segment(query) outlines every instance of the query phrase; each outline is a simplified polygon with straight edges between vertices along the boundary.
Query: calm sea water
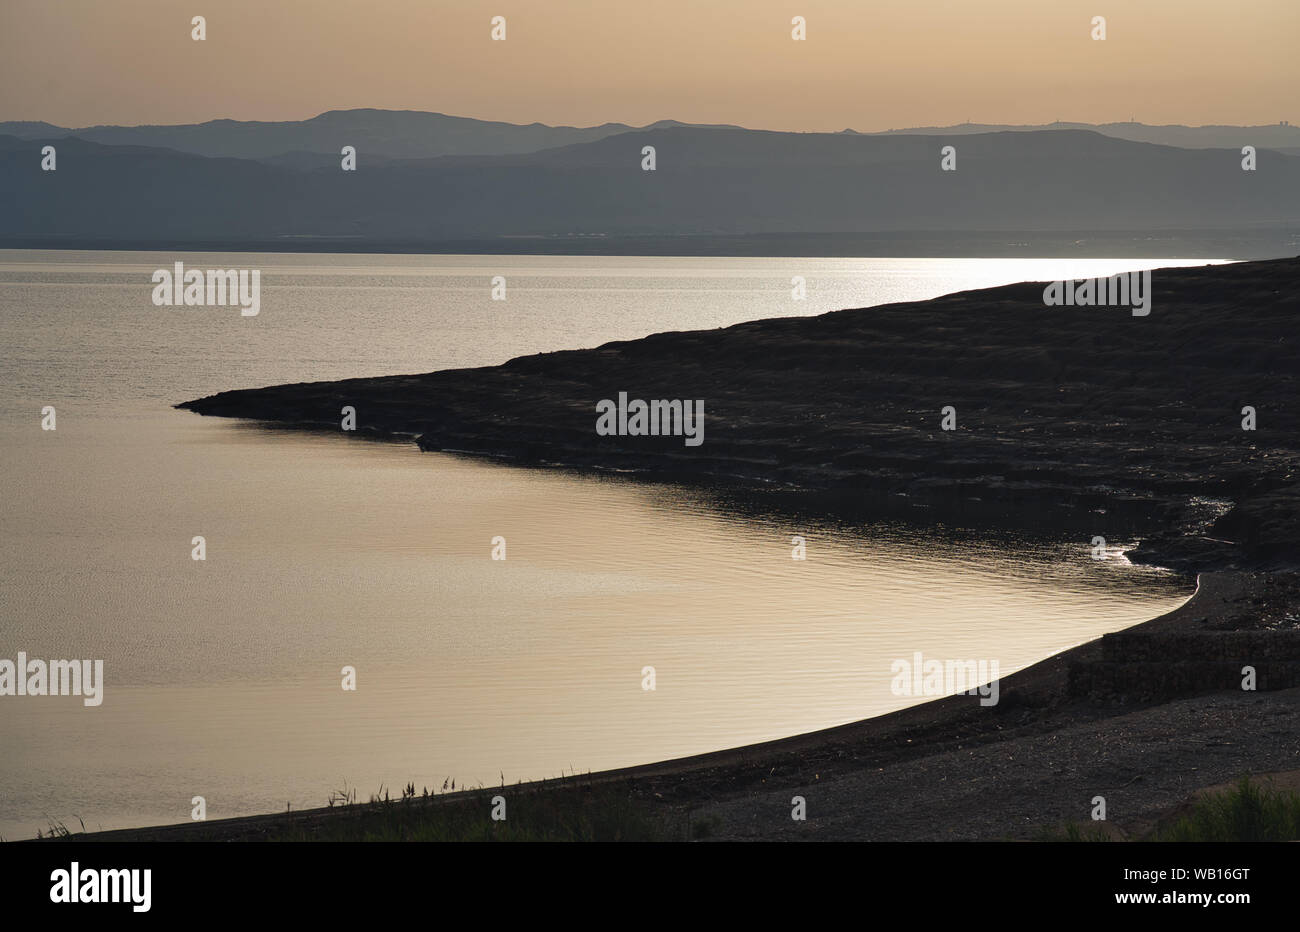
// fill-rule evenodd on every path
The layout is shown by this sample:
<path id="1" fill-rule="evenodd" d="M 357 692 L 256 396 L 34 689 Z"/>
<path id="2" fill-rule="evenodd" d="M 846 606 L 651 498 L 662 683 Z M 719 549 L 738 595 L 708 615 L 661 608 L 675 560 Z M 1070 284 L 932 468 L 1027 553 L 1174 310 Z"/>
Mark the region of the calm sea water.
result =
<path id="1" fill-rule="evenodd" d="M 317 806 L 346 785 L 364 798 L 382 786 L 497 783 L 648 762 L 798 733 L 887 712 L 921 700 L 890 692 L 892 659 L 997 659 L 1003 675 L 1070 646 L 1175 608 L 1191 589 L 1166 572 L 1089 558 L 1085 542 L 994 538 L 964 532 L 757 515 L 706 492 L 417 452 L 413 446 L 286 431 L 172 411 L 170 404 L 229 388 L 500 363 L 519 354 L 586 346 L 658 332 L 914 299 L 1019 280 L 1085 277 L 1179 262 L 1164 260 L 723 259 L 0 252 L 0 657 L 102 658 L 106 681 L 103 705 L 87 709 L 77 697 L 0 697 L 0 835 L 24 838 L 55 821 L 103 829 L 188 820 L 192 796 L 205 796 L 209 818 Z M 244 319 L 236 308 L 157 308 L 150 301 L 152 271 L 182 260 L 189 267 L 262 269 L 261 315 Z M 41 431 L 42 406 L 57 408 L 57 431 Z M 808 300 L 792 301 L 790 278 L 806 277 Z M 342 666 L 356 667 L 358 690 L 341 690 Z M 791 560 L 791 536 L 807 539 L 807 560 Z M 193 536 L 207 538 L 207 561 L 190 559 Z M 491 301 L 492 277 L 506 277 L 506 301 Z M 495 535 L 507 539 L 507 560 L 489 558 Z M 656 668 L 656 690 L 642 689 L 643 667 Z"/>

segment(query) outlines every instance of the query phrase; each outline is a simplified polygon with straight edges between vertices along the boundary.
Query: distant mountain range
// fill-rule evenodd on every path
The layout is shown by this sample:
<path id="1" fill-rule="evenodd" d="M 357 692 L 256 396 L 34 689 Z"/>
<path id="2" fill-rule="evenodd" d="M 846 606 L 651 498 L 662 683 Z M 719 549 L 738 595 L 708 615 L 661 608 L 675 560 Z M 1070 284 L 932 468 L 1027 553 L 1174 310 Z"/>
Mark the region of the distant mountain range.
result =
<path id="1" fill-rule="evenodd" d="M 183 127 L 100 127 L 72 132 L 43 124 L 0 124 L 0 236 L 6 245 L 153 243 L 160 248 L 202 242 L 277 244 L 337 243 L 339 248 L 529 237 L 711 236 L 896 232 L 1289 229 L 1300 227 L 1300 158 L 1267 148 L 1264 138 L 1286 141 L 1296 127 L 1250 127 L 1224 148 L 1189 148 L 1122 139 L 1088 129 L 972 131 L 968 126 L 927 133 L 784 133 L 664 122 L 640 129 L 614 124 L 590 128 L 518 126 L 431 114 L 366 110 L 332 112 L 302 123 L 209 123 Z M 1259 147 L 1257 171 L 1240 170 L 1243 139 Z M 40 149 L 48 143 L 57 148 L 57 172 L 41 171 Z M 940 150 L 948 144 L 957 149 L 957 171 L 940 171 Z M 339 148 L 356 146 L 358 171 L 341 171 Z M 656 148 L 656 171 L 641 170 L 644 146 Z M 1202 139 L 1218 139 L 1231 128 L 1206 128 Z M 1188 128 L 1145 127 L 1152 132 Z"/>
<path id="2" fill-rule="evenodd" d="M 311 155 L 337 156 L 342 145 L 353 145 L 369 159 L 427 158 L 451 155 L 501 155 L 526 153 L 566 145 L 593 141 L 638 129 L 618 122 L 583 128 L 537 124 L 521 125 L 425 112 L 357 109 L 326 112 L 307 120 L 278 122 L 217 120 L 196 124 L 174 125 L 60 127 L 41 122 L 0 122 L 0 134 L 26 139 L 50 139 L 72 136 L 100 144 L 159 147 L 206 156 L 278 161 L 289 164 L 312 163 Z M 639 129 L 650 130 L 683 125 L 667 119 Z"/>
<path id="3" fill-rule="evenodd" d="M 1288 151 L 1292 154 L 1300 153 L 1300 127 L 1285 123 L 1251 126 L 1214 126 L 1150 125 L 1134 122 L 1095 124 L 1057 122 L 1043 125 L 1016 125 L 967 123 L 943 127 L 925 127 L 884 131 L 880 134 L 931 135 L 949 135 L 1012 131 L 1023 132 L 1072 129 L 1093 131 L 1119 139 L 1188 148 L 1240 148 L 1246 145 Z"/>
<path id="4" fill-rule="evenodd" d="M 353 145 L 372 159 L 428 158 L 449 155 L 510 155 L 593 141 L 623 133 L 678 127 L 742 129 L 735 125 L 688 124 L 666 119 L 640 128 L 615 122 L 592 127 L 551 126 L 538 123 L 521 125 L 427 112 L 354 109 L 329 111 L 307 120 L 274 122 L 216 120 L 195 124 L 170 125 L 62 127 L 43 122 L 0 122 L 0 134 L 25 139 L 52 139 L 71 136 L 102 144 L 162 147 L 199 155 L 277 161 L 283 164 L 310 164 L 312 155 L 336 156 L 343 145 Z M 945 135 L 1056 130 L 1089 130 L 1120 139 L 1189 148 L 1237 148 L 1249 144 L 1261 148 L 1300 150 L 1300 127 L 1283 124 L 1244 127 L 1224 126 L 1151 126 L 1134 122 L 1101 124 L 1057 123 L 1038 126 L 968 123 L 942 127 L 923 127 L 868 133 L 844 130 L 849 135 Z"/>

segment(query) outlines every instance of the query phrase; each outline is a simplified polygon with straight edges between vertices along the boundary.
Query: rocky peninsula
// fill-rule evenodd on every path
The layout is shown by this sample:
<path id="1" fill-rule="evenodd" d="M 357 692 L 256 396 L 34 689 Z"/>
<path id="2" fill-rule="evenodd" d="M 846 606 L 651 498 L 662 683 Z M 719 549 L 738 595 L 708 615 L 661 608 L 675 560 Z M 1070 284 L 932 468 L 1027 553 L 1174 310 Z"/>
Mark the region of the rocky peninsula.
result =
<path id="1" fill-rule="evenodd" d="M 633 471 L 660 478 L 737 483 L 768 492 L 795 491 L 824 499 L 830 508 L 871 506 L 960 511 L 974 523 L 1062 523 L 1119 540 L 1131 534 L 1144 540 L 1132 557 L 1184 570 L 1291 567 L 1300 553 L 1300 259 L 1285 259 L 1153 271 L 1151 313 L 1137 318 L 1125 307 L 1043 305 L 1044 283 L 1026 283 L 958 293 L 931 300 L 751 322 L 714 330 L 664 333 L 595 348 L 521 356 L 500 366 L 227 391 L 177 406 L 202 414 L 339 429 L 344 406 L 354 407 L 358 431 L 415 438 L 422 449 L 484 454 L 523 463 Z M 680 437 L 598 434 L 597 404 L 622 392 L 641 399 L 702 400 L 708 433 L 700 446 L 685 446 Z"/>

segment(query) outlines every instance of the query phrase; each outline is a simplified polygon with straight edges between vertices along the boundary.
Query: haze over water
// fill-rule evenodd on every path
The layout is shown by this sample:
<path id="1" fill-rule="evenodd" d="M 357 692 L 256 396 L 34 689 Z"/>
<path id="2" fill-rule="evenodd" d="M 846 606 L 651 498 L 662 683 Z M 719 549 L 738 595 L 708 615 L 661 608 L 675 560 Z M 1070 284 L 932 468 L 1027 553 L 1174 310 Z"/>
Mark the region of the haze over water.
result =
<path id="1" fill-rule="evenodd" d="M 853 526 L 741 512 L 712 492 L 419 452 L 412 446 L 197 417 L 169 405 L 229 388 L 494 364 L 522 354 L 588 346 L 647 334 L 922 298 L 1013 281 L 1088 277 L 1147 267 L 1202 264 L 1167 260 L 730 259 L 41 252 L 0 251 L 0 472 L 6 479 L 0 503 L 0 657 L 104 659 L 104 704 L 86 709 L 78 697 L 0 697 L 0 835 L 25 838 L 54 820 L 105 828 L 188 820 L 191 796 L 206 796 L 209 818 L 319 806 L 346 782 L 363 800 L 380 787 L 494 784 L 648 762 L 799 733 L 887 712 L 921 700 L 889 692 L 894 658 L 997 659 L 1002 675 L 1077 643 L 1173 609 L 1190 595 L 1188 584 L 1160 571 L 1089 559 L 1086 542 L 982 537 L 951 528 L 924 531 L 894 523 Z M 232 307 L 158 308 L 150 303 L 151 272 L 181 260 L 189 267 L 262 269 L 261 314 L 251 319 Z M 58 431 L 40 430 L 41 406 L 57 407 Z M 358 691 L 340 690 L 341 666 L 357 667 Z M 190 560 L 191 537 L 206 536 L 208 560 Z M 791 276 L 807 277 L 808 300 L 791 300 Z M 791 536 L 807 538 L 808 560 L 791 560 Z M 508 560 L 489 559 L 493 536 L 507 538 Z M 507 300 L 491 301 L 491 277 L 506 277 Z M 642 667 L 656 667 L 657 690 L 641 689 Z"/>

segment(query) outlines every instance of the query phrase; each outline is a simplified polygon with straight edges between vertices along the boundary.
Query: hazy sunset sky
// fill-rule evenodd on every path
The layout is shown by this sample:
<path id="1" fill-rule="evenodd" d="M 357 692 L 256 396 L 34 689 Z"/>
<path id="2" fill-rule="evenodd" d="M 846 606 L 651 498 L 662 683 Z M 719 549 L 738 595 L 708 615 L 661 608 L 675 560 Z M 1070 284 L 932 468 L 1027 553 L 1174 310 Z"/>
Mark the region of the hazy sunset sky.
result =
<path id="1" fill-rule="evenodd" d="M 588 125 L 611 121 L 642 124 L 665 118 L 785 130 L 870 130 L 971 121 L 1013 123 L 1137 121 L 1187 124 L 1300 122 L 1296 100 L 1300 82 L 1300 0 L 760 0 L 176 0 L 0 0 L 0 120 L 44 120 L 61 125 L 188 123 L 216 119 L 299 120 L 326 110 L 360 107 L 425 110 L 511 122 Z M 192 41 L 190 19 L 199 13 L 207 18 L 207 41 Z M 489 40 L 493 15 L 507 17 L 507 41 Z M 808 41 L 791 41 L 791 18 L 807 19 Z M 1091 40 L 1091 18 L 1106 16 L 1107 41 Z"/>

